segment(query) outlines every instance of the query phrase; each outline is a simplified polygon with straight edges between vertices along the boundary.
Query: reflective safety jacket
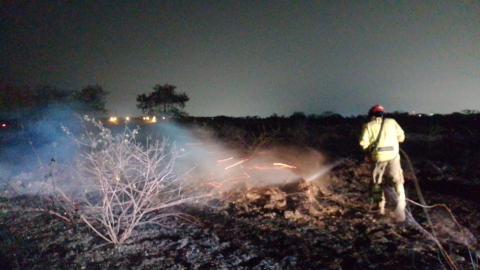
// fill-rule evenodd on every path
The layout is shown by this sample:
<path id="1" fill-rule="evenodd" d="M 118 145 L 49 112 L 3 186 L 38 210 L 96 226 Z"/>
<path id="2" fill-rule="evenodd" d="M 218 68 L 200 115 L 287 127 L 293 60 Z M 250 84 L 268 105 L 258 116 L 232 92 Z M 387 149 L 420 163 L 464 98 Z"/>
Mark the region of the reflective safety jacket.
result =
<path id="1" fill-rule="evenodd" d="M 386 118 L 385 117 L 380 139 L 376 148 L 375 149 L 371 149 L 373 143 L 375 142 L 380 130 L 382 119 L 381 117 L 374 117 L 371 121 L 364 125 L 360 139 L 360 144 L 364 151 L 368 151 L 371 155 L 372 160 L 377 161 L 386 161 L 394 159 L 399 154 L 399 142 L 403 142 L 405 138 L 405 135 L 403 130 L 395 120 L 390 118 Z"/>

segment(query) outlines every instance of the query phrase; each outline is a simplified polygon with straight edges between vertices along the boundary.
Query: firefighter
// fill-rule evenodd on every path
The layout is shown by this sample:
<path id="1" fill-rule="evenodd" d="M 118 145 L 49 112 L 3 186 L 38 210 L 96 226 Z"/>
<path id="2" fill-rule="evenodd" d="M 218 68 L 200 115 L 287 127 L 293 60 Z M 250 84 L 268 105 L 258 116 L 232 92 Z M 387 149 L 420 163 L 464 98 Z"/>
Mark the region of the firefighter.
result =
<path id="1" fill-rule="evenodd" d="M 385 207 L 386 201 L 384 193 L 385 188 L 390 182 L 383 179 L 385 173 L 388 178 L 394 185 L 397 196 L 397 201 L 394 214 L 397 221 L 401 222 L 405 220 L 405 209 L 406 203 L 403 172 L 401 167 L 399 151 L 399 143 L 403 142 L 405 137 L 404 131 L 394 119 L 384 117 L 385 113 L 385 109 L 380 105 L 376 105 L 371 108 L 368 114 L 369 122 L 364 125 L 360 139 L 360 145 L 368 154 L 367 159 L 373 163 L 373 196 L 374 202 L 378 204 L 379 211 L 381 215 L 385 215 Z"/>

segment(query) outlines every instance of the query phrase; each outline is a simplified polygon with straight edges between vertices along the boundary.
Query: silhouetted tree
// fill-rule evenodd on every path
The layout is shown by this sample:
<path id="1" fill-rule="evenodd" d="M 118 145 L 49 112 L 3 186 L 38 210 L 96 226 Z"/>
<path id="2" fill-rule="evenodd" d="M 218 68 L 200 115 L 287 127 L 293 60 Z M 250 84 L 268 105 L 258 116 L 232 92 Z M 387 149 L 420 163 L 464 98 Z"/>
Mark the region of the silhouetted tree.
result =
<path id="1" fill-rule="evenodd" d="M 330 117 L 334 115 L 336 115 L 336 113 L 332 111 L 324 111 L 320 116 L 320 118 L 326 118 Z"/>
<path id="2" fill-rule="evenodd" d="M 110 93 L 106 91 L 100 86 L 98 85 L 88 85 L 79 91 L 73 91 L 73 99 L 78 102 L 80 102 L 82 106 L 81 106 L 80 110 L 83 111 L 107 112 L 105 107 L 106 101 L 106 96 Z"/>
<path id="3" fill-rule="evenodd" d="M 189 101 L 189 97 L 184 93 L 175 93 L 176 86 L 171 85 L 167 84 L 163 85 L 156 84 L 153 89 L 154 91 L 148 94 L 149 95 L 143 94 L 137 96 L 137 108 L 141 109 L 143 113 L 152 114 L 160 114 L 164 116 L 186 116 L 187 114 L 179 108 L 184 108 L 187 101 Z"/>
<path id="4" fill-rule="evenodd" d="M 304 112 L 293 112 L 293 113 L 290 117 L 290 119 L 299 120 L 303 120 L 307 119 L 307 118 Z"/>
<path id="5" fill-rule="evenodd" d="M 38 116 L 39 112 L 51 105 L 58 103 L 64 103 L 68 101 L 71 96 L 69 91 L 63 90 L 49 86 L 43 86 L 31 87 L 12 84 L 2 84 L 0 87 L 0 105 L 2 117 L 13 118 L 21 118 L 34 116 Z"/>
<path id="6" fill-rule="evenodd" d="M 480 112 L 480 111 L 476 110 L 466 109 L 464 110 L 463 110 L 460 112 L 467 115 L 474 114 L 479 114 Z"/>
<path id="7" fill-rule="evenodd" d="M 275 120 L 281 118 L 278 114 L 274 113 L 272 115 L 266 118 L 266 119 Z"/>
<path id="8" fill-rule="evenodd" d="M 33 87 L 10 84 L 0 84 L 0 105 L 1 111 L 0 116 L 10 118 L 40 117 L 43 111 L 47 110 L 54 105 L 61 105 L 66 109 L 83 113 L 88 112 L 106 112 L 105 105 L 107 92 L 103 90 L 100 86 L 87 86 L 79 91 L 72 91 L 59 89 L 51 86 L 39 86 Z"/>

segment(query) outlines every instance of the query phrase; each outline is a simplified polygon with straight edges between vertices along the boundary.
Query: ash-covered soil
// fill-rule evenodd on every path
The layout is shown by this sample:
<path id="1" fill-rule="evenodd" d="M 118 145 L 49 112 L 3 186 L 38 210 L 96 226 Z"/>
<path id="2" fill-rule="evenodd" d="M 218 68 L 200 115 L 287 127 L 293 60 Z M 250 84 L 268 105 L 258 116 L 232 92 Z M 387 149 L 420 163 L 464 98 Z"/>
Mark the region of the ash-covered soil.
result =
<path id="1" fill-rule="evenodd" d="M 106 244 L 80 221 L 68 222 L 51 213 L 36 211 L 32 202 L 40 199 L 26 196 L 2 200 L 0 215 L 0 268 L 5 269 L 436 269 L 479 269 L 480 254 L 476 250 L 480 233 L 480 203 L 477 197 L 466 197 L 453 190 L 433 188 L 436 184 L 464 188 L 466 183 L 448 181 L 449 174 L 436 175 L 432 172 L 422 172 L 433 176 L 421 184 L 427 205 L 444 204 L 429 209 L 436 236 L 448 256 L 443 256 L 439 247 L 431 238 L 432 234 L 422 207 L 409 203 L 410 216 L 406 222 L 396 223 L 387 215 L 382 217 L 372 210 L 369 199 L 370 179 L 368 164 L 352 159 L 347 159 L 331 171 L 329 185 L 300 181 L 286 185 L 273 187 L 252 187 L 226 192 L 219 199 L 187 205 L 177 209 L 189 215 L 188 219 L 168 219 L 165 227 L 155 226 L 139 228 L 125 244 L 117 245 Z M 412 180 L 406 172 L 406 186 L 408 199 L 419 202 Z M 469 184 L 468 190 L 478 190 L 478 184 Z M 45 203 L 49 198 L 39 198 Z"/>

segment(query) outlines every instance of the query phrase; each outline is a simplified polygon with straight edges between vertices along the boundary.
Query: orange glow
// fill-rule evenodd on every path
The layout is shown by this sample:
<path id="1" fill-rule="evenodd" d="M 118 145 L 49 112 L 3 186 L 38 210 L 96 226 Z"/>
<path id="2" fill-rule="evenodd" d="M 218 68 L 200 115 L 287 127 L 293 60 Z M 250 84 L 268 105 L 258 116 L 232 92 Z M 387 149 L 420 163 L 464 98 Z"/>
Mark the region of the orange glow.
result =
<path id="1" fill-rule="evenodd" d="M 244 159 L 232 165 L 226 167 L 225 170 L 229 169 L 238 165 L 248 160 L 249 159 Z"/>
<path id="2" fill-rule="evenodd" d="M 242 174 L 237 176 L 231 177 L 220 182 L 212 181 L 214 182 L 207 183 L 210 185 L 218 188 L 224 185 L 224 183 L 229 182 L 234 183 L 238 183 L 241 179 L 245 179 L 250 178 L 250 174 L 249 176 L 247 173 L 242 173 Z M 238 181 L 235 181 L 236 180 Z"/>
<path id="3" fill-rule="evenodd" d="M 281 166 L 289 168 L 295 169 L 298 167 L 282 163 L 273 163 L 273 165 L 277 166 Z"/>
<path id="4" fill-rule="evenodd" d="M 223 197 L 220 201 L 220 202 L 224 202 L 225 201 L 233 195 L 233 192 L 230 192 L 230 193 Z"/>
<path id="5" fill-rule="evenodd" d="M 273 163 L 274 166 L 261 166 L 255 165 L 251 167 L 248 167 L 249 170 L 270 170 L 285 169 L 289 168 L 290 169 L 295 169 L 298 167 L 282 163 Z"/>
<path id="6" fill-rule="evenodd" d="M 265 166 L 258 166 L 257 165 L 247 168 L 250 170 L 266 170 L 275 169 L 275 167 Z"/>
<path id="7" fill-rule="evenodd" d="M 247 168 L 250 170 L 273 170 L 286 169 L 290 167 L 285 167 L 281 166 L 283 167 L 269 166 L 258 166 L 257 165 Z"/>
<path id="8" fill-rule="evenodd" d="M 217 163 L 220 163 L 228 161 L 233 159 L 233 157 L 231 157 L 226 159 L 220 160 L 218 160 Z"/>

